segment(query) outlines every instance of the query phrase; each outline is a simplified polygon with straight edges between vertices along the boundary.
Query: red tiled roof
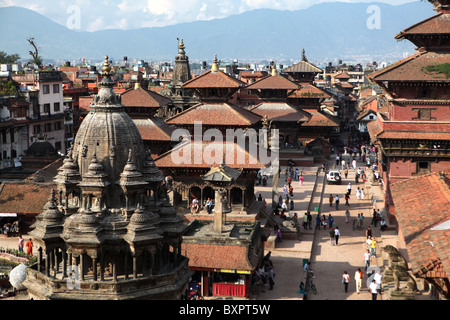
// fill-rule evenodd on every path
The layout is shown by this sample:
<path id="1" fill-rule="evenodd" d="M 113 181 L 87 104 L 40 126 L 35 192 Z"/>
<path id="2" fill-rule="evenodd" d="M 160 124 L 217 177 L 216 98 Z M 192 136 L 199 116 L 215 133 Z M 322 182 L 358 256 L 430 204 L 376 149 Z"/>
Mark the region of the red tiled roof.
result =
<path id="1" fill-rule="evenodd" d="M 329 94 L 324 90 L 315 86 L 315 85 L 308 83 L 300 83 L 300 89 L 296 90 L 291 94 L 290 94 L 288 98 L 328 98 L 332 95 Z"/>
<path id="2" fill-rule="evenodd" d="M 194 121 L 200 121 L 202 125 L 213 126 L 250 126 L 262 120 L 262 117 L 243 108 L 226 103 L 203 103 L 191 107 L 169 119 L 166 120 L 166 123 L 176 125 L 194 125 Z"/>
<path id="3" fill-rule="evenodd" d="M 246 84 L 245 83 L 221 71 L 213 72 L 210 70 L 201 75 L 194 78 L 186 82 L 181 86 L 184 88 L 194 89 L 197 88 L 238 88 Z"/>
<path id="4" fill-rule="evenodd" d="M 380 139 L 401 139 L 424 140 L 450 140 L 450 132 L 448 129 L 448 124 L 444 123 L 438 124 L 431 122 L 400 122 L 383 121 L 379 116 L 378 120 L 370 122 L 367 126 L 369 134 L 373 140 Z"/>
<path id="5" fill-rule="evenodd" d="M 450 82 L 450 78 L 446 78 L 445 74 L 426 71 L 425 67 L 447 63 L 450 61 L 450 52 L 446 51 L 438 51 L 434 52 L 420 51 L 389 66 L 373 73 L 368 76 L 370 80 L 378 82 L 385 81 L 429 81 Z"/>
<path id="6" fill-rule="evenodd" d="M 438 132 L 406 131 L 384 131 L 378 135 L 378 139 L 402 139 L 423 140 L 450 140 L 450 132 Z"/>
<path id="7" fill-rule="evenodd" d="M 343 81 L 342 81 L 338 83 L 335 83 L 335 86 L 339 86 L 345 89 L 353 89 L 354 87 L 351 83 Z"/>
<path id="8" fill-rule="evenodd" d="M 442 261 L 448 270 L 444 277 L 448 278 L 450 274 L 448 268 L 450 261 L 450 235 L 449 230 L 441 230 L 431 231 L 430 229 L 434 228 L 450 220 L 450 192 L 448 180 L 450 177 L 448 174 L 446 179 L 442 179 L 440 173 L 432 173 L 414 178 L 405 180 L 391 184 L 390 188 L 397 214 L 398 222 L 404 236 L 407 250 L 413 273 L 420 276 L 429 277 L 443 277 L 442 271 L 439 275 L 439 266 Z"/>
<path id="9" fill-rule="evenodd" d="M 404 30 L 395 36 L 396 39 L 400 40 L 404 38 L 409 35 L 416 34 L 438 34 L 443 33 L 448 34 L 450 29 L 450 14 L 438 13 L 440 14 L 435 15 L 416 24 Z"/>
<path id="10" fill-rule="evenodd" d="M 155 92 L 143 89 L 142 87 L 138 89 L 129 89 L 121 94 L 121 103 L 126 107 L 141 107 L 158 108 L 162 106 L 170 104 L 171 100 Z"/>
<path id="11" fill-rule="evenodd" d="M 267 71 L 250 71 L 246 70 L 244 71 L 240 71 L 239 76 L 242 78 L 260 78 L 264 77 L 268 75 Z"/>
<path id="12" fill-rule="evenodd" d="M 305 109 L 303 110 L 307 112 L 312 115 L 311 116 L 310 120 L 302 124 L 302 127 L 318 127 L 316 126 L 325 127 L 339 127 L 339 121 L 337 118 L 333 117 L 330 115 L 322 113 L 314 109 Z"/>
<path id="13" fill-rule="evenodd" d="M 346 74 L 348 73 L 343 72 L 341 73 L 340 73 L 333 77 L 336 79 L 342 80 L 347 79 L 347 80 L 351 78 L 350 75 Z"/>
<path id="14" fill-rule="evenodd" d="M 273 75 L 269 75 L 263 78 L 248 86 L 246 89 L 251 90 L 265 90 L 269 89 L 288 90 L 296 90 L 300 88 L 300 86 L 292 81 L 291 81 L 282 75 L 278 74 L 274 76 Z"/>
<path id="15" fill-rule="evenodd" d="M 0 213 L 13 213 L 29 215 L 36 215 L 41 213 L 50 196 L 52 186 L 48 185 L 41 185 L 29 183 L 3 183 L 0 187 Z"/>
<path id="16" fill-rule="evenodd" d="M 177 167 L 184 168 L 209 168 L 222 165 L 225 160 L 225 164 L 232 168 L 245 169 L 260 169 L 268 166 L 261 163 L 258 158 L 258 154 L 253 154 L 249 148 L 246 149 L 237 143 L 214 141 L 186 141 L 179 144 L 169 151 L 159 156 L 154 160 L 155 164 L 158 168 L 173 168 Z M 216 157 L 216 150 L 219 154 Z"/>
<path id="17" fill-rule="evenodd" d="M 171 141 L 171 136 L 173 132 L 176 128 L 172 126 L 166 124 L 162 119 L 154 118 L 149 118 L 147 119 L 132 119 L 136 126 L 140 134 L 141 134 L 142 140 L 146 141 Z"/>
<path id="18" fill-rule="evenodd" d="M 244 246 L 232 245 L 204 244 L 182 242 L 182 251 L 189 259 L 189 264 L 190 268 L 221 269 L 252 271 L 256 266 L 251 265 L 248 259 L 248 248 Z"/>
<path id="19" fill-rule="evenodd" d="M 297 108 L 289 103 L 283 102 L 263 102 L 251 108 L 250 111 L 259 115 L 262 117 L 267 116 L 269 120 L 287 122 L 296 122 L 296 123 L 309 121 L 310 117 L 310 114 L 301 109 Z"/>

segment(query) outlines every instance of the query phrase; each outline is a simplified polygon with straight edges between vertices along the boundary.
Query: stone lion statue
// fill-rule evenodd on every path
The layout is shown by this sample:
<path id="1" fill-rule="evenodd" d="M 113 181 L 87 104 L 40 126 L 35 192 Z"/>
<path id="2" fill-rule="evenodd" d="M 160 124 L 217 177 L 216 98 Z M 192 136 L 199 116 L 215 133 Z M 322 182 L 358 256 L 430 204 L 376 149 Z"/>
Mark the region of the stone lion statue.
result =
<path id="1" fill-rule="evenodd" d="M 384 274 L 385 281 L 393 281 L 395 285 L 394 291 L 400 291 L 400 281 L 406 281 L 408 290 L 414 292 L 418 292 L 416 281 L 408 271 L 408 265 L 405 259 L 398 250 L 398 249 L 391 245 L 387 245 L 381 249 L 388 254 L 389 267 Z"/>

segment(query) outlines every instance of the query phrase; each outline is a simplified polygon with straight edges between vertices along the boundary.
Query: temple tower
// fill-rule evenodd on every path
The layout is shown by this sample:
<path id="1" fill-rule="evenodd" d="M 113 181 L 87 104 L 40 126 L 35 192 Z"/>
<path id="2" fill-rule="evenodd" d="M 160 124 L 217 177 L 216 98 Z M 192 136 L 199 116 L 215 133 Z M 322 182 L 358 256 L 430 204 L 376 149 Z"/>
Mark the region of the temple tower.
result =
<path id="1" fill-rule="evenodd" d="M 163 183 L 164 177 L 154 163 L 149 151 L 145 149 L 140 135 L 134 123 L 126 113 L 113 89 L 114 83 L 111 78 L 111 68 L 106 56 L 99 93 L 95 96 L 91 110 L 81 125 L 74 142 L 73 148 L 68 154 L 54 181 L 57 185 L 58 199 L 53 191 L 43 213 L 39 215 L 31 233 L 34 238 L 38 253 L 38 262 L 27 269 L 27 278 L 24 283 L 31 298 L 38 299 L 120 300 L 137 299 L 180 299 L 187 286 L 190 275 L 187 259 L 181 255 L 181 242 L 186 226 L 168 201 Z"/>

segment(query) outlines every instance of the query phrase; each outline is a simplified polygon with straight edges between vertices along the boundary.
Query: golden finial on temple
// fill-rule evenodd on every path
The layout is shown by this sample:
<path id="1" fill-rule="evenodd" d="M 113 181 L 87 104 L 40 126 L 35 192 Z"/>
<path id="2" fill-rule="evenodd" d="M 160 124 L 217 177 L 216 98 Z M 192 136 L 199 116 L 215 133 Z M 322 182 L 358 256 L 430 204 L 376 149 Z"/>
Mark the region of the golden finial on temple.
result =
<path id="1" fill-rule="evenodd" d="M 109 58 L 106 54 L 103 68 L 103 75 L 106 76 L 110 75 L 111 71 L 111 67 L 109 63 Z"/>
<path id="2" fill-rule="evenodd" d="M 276 64 L 275 61 L 272 67 L 272 76 L 276 76 L 278 73 L 276 68 Z"/>
<path id="3" fill-rule="evenodd" d="M 219 68 L 218 67 L 218 63 L 217 54 L 215 54 L 213 64 L 211 70 L 211 72 L 218 72 Z"/>

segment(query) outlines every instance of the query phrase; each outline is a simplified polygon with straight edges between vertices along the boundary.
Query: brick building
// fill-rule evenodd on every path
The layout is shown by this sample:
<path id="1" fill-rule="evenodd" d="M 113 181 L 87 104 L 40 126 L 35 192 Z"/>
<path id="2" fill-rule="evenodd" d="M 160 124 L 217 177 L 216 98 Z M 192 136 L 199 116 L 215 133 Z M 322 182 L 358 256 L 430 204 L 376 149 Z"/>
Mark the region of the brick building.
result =
<path id="1" fill-rule="evenodd" d="M 377 120 L 368 124 L 368 129 L 372 142 L 379 147 L 379 160 L 383 174 L 387 207 L 391 207 L 392 213 L 394 204 L 390 194 L 389 187 L 391 183 L 428 173 L 446 171 L 450 170 L 450 89 L 449 65 L 450 57 L 450 6 L 448 1 L 430 1 L 435 7 L 437 14 L 406 29 L 394 37 L 399 40 L 409 40 L 418 47 L 416 53 L 383 69 L 369 75 L 369 79 L 384 89 L 385 104 L 383 112 L 377 111 Z"/>

